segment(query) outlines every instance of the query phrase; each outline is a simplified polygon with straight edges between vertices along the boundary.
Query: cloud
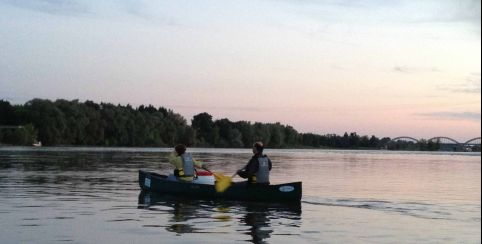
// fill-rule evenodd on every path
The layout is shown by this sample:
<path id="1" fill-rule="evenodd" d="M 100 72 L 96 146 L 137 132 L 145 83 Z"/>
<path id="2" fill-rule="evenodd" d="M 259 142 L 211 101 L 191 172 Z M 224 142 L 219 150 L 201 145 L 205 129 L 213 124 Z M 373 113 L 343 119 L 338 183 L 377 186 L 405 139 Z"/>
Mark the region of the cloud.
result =
<path id="1" fill-rule="evenodd" d="M 85 14 L 90 13 L 90 9 L 87 5 L 75 0 L 0 0 L 0 3 L 4 3 L 20 8 L 41 12 L 58 15 L 74 15 Z"/>
<path id="2" fill-rule="evenodd" d="M 442 86 L 439 87 L 439 90 L 443 90 L 452 92 L 457 93 L 479 94 L 481 93 L 481 77 L 480 73 L 472 73 L 460 82 L 456 82 L 453 84 L 449 84 Z"/>
<path id="3" fill-rule="evenodd" d="M 427 118 L 439 119 L 460 120 L 476 121 L 479 122 L 481 121 L 481 113 L 477 112 L 434 112 L 432 113 L 419 113 L 415 114 L 416 116 L 429 117 Z"/>
<path id="4" fill-rule="evenodd" d="M 206 110 L 223 110 L 234 111 L 232 110 L 241 111 L 251 111 L 260 112 L 266 110 L 263 108 L 259 107 L 239 106 L 210 106 L 182 105 L 167 105 L 167 107 L 172 107 L 176 109 L 187 109 Z"/>
<path id="5" fill-rule="evenodd" d="M 396 72 L 408 74 L 420 73 L 429 72 L 437 72 L 441 71 L 437 68 L 435 67 L 418 67 L 400 66 L 395 66 L 393 69 L 394 72 Z"/>
<path id="6" fill-rule="evenodd" d="M 439 22 L 443 23 L 450 22 L 464 22 L 472 24 L 476 26 L 480 31 L 481 17 L 481 4 L 480 0 L 469 0 L 467 1 L 449 1 L 443 13 L 441 11 L 436 17 L 435 15 L 432 19 L 428 19 L 428 21 L 433 22 Z"/>
<path id="7" fill-rule="evenodd" d="M 145 18 L 147 17 L 143 7 L 144 5 L 139 2 L 131 0 L 125 0 L 121 1 L 118 1 L 119 8 L 120 8 L 128 14 L 140 17 Z"/>
<path id="8" fill-rule="evenodd" d="M 425 25 L 450 26 L 455 23 L 459 29 L 462 24 L 468 27 L 468 31 L 476 34 L 480 39 L 481 25 L 481 4 L 480 0 L 466 0 L 462 1 L 456 0 L 437 0 L 415 1 L 408 0 L 400 2 L 400 13 L 405 13 L 402 15 L 392 10 L 394 18 L 389 18 L 393 21 L 412 25 L 416 24 Z"/>
<path id="9" fill-rule="evenodd" d="M 374 24 L 381 23 L 399 24 L 412 27 L 415 25 L 432 25 L 443 26 L 447 28 L 454 28 L 449 24 L 456 24 L 458 29 L 460 24 L 467 26 L 470 32 L 474 32 L 480 35 L 481 27 L 481 4 L 480 0 L 428 0 L 420 1 L 406 0 L 394 1 L 372 0 L 349 1 L 343 0 L 329 0 L 325 1 L 315 0 L 280 0 L 293 6 L 306 9 L 303 11 L 298 11 L 299 13 L 324 22 L 330 21 L 337 23 L 343 23 L 350 22 L 358 24 L 363 23 L 370 23 Z"/>
<path id="10" fill-rule="evenodd" d="M 175 14 L 173 15 L 163 13 L 155 2 L 154 3 L 145 1 L 127 0 L 105 0 L 99 1 L 77 0 L 0 0 L 0 6 L 3 4 L 10 5 L 22 9 L 55 15 L 64 16 L 83 16 L 107 18 L 112 20 L 132 17 L 143 20 L 146 23 L 150 23 L 158 27 L 159 24 L 172 27 L 182 27 L 187 28 L 187 26 L 181 23 Z"/>

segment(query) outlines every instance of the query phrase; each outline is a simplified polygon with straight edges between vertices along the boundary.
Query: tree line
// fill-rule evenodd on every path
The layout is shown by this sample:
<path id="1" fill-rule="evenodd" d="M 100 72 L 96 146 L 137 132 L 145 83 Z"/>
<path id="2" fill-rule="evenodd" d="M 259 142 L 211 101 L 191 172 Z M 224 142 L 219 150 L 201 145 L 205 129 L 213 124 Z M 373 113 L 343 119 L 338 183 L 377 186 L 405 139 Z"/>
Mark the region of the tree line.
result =
<path id="1" fill-rule="evenodd" d="M 96 103 L 92 101 L 80 102 L 76 99 L 71 101 L 60 99 L 53 101 L 42 99 L 33 99 L 22 105 L 11 105 L 8 101 L 0 100 L 0 143 L 15 145 L 30 145 L 39 140 L 45 145 L 119 146 L 156 147 L 170 147 L 180 143 L 195 147 L 247 148 L 251 146 L 253 142 L 260 140 L 269 148 L 327 148 L 360 149 L 428 150 L 438 150 L 440 144 L 421 140 L 419 143 L 402 142 L 390 143 L 391 139 L 387 137 L 381 138 L 374 136 L 359 135 L 355 132 L 347 133 L 343 135 L 329 134 L 322 135 L 311 133 L 300 133 L 290 126 L 277 123 L 264 123 L 244 121 L 233 122 L 226 118 L 214 120 L 211 115 L 205 112 L 194 115 L 189 125 L 184 117 L 170 109 L 162 107 L 157 108 L 151 105 L 146 106 L 142 105 L 135 108 L 130 105 L 116 105 L 108 103 Z M 23 126 L 16 128 L 10 126 Z"/>

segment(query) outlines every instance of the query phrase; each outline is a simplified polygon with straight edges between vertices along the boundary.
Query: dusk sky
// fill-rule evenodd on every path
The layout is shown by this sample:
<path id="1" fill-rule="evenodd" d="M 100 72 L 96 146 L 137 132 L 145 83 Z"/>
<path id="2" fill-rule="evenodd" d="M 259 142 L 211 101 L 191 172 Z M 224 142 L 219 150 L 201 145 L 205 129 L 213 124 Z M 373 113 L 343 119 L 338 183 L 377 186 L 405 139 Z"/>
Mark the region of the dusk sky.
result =
<path id="1" fill-rule="evenodd" d="M 354 132 L 358 134 L 395 137 L 401 135 L 427 139 L 436 136 L 449 136 L 462 142 L 481 135 L 481 6 L 479 0 L 388 1 L 382 0 L 349 1 L 295 0 L 185 0 L 165 1 L 109 0 L 0 0 L 0 98 L 20 105 L 33 98 L 80 100 L 126 104 L 163 106 L 183 115 L 189 122 L 196 113 L 207 112 L 215 119 L 227 118 L 233 121 L 244 120 L 291 125 L 300 132 L 312 132 L 320 134 Z"/>

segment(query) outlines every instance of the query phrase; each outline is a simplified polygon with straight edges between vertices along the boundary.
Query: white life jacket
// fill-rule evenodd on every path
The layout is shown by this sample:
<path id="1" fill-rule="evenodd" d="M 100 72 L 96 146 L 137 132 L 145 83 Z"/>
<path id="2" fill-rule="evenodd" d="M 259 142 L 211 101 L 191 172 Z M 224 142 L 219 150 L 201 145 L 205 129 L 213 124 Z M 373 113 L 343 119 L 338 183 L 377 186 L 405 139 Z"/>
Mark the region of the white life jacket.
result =
<path id="1" fill-rule="evenodd" d="M 267 156 L 263 156 L 258 158 L 258 166 L 259 164 L 258 170 L 256 173 L 256 183 L 269 183 L 269 161 Z"/>
<path id="2" fill-rule="evenodd" d="M 180 176 L 185 177 L 195 176 L 194 161 L 190 153 L 185 153 L 181 155 L 181 156 L 183 168 L 178 170 L 180 171 L 179 174 Z M 182 174 L 181 172 L 182 170 Z"/>

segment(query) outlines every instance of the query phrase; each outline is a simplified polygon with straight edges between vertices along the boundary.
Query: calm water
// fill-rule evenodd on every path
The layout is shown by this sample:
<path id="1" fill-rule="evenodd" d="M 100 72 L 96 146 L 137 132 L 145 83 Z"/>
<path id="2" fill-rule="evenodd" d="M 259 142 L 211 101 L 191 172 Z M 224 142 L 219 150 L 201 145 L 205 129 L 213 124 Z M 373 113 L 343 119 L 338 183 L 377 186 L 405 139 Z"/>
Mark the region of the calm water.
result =
<path id="1" fill-rule="evenodd" d="M 137 180 L 139 168 L 167 173 L 172 171 L 166 159 L 168 149 L 76 148 L 0 148 L 0 243 L 173 243 L 226 243 L 239 242 L 274 243 L 481 243 L 481 154 L 418 153 L 374 151 L 286 150 L 265 150 L 273 162 L 272 183 L 303 181 L 303 198 L 300 206 L 277 206 L 249 203 L 191 200 L 155 195 L 141 194 Z M 212 170 L 230 174 L 246 163 L 250 156 L 250 150 L 192 149 L 195 158 L 207 162 Z"/>

